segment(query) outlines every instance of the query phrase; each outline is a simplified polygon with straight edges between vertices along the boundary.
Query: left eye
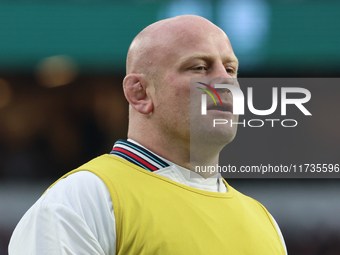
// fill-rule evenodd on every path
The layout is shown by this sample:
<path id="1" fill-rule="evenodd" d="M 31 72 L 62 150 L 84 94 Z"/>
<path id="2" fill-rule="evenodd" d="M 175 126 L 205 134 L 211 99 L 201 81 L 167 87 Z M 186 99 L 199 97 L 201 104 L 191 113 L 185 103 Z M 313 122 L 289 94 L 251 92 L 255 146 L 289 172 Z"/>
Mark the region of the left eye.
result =
<path id="1" fill-rule="evenodd" d="M 207 69 L 203 66 L 197 66 L 199 67 L 195 67 L 194 69 L 200 71 L 200 70 L 204 70 Z"/>

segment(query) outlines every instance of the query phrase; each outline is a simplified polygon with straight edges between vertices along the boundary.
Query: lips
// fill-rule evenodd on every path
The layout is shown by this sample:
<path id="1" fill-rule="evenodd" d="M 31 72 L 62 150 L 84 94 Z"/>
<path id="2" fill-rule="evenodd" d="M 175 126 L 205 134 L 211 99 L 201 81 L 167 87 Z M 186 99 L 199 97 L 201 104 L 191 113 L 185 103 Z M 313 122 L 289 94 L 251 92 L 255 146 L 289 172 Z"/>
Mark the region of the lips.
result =
<path id="1" fill-rule="evenodd" d="M 222 107 L 221 105 L 217 105 L 217 107 L 215 104 L 211 105 L 208 107 L 207 106 L 207 110 L 215 110 L 225 112 L 229 112 L 233 113 L 233 108 L 232 104 L 224 102 L 222 102 Z"/>

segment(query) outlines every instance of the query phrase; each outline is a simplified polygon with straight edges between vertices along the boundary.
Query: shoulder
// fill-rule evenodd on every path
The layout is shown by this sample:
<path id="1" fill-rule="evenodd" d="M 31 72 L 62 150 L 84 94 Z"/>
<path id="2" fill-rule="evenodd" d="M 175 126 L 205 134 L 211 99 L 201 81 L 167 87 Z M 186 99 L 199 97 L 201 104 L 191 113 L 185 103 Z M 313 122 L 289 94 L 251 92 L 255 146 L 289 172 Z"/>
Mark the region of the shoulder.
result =
<path id="1" fill-rule="evenodd" d="M 282 234 L 281 230 L 279 226 L 274 217 L 270 214 L 271 217 L 273 221 L 278 233 L 283 246 L 285 251 L 285 254 L 287 254 L 287 250 L 283 235 Z"/>
<path id="2" fill-rule="evenodd" d="M 109 231 L 108 226 L 114 227 L 115 220 L 111 196 L 105 184 L 98 176 L 91 172 L 87 171 L 78 171 L 60 180 L 53 186 L 42 196 L 40 204 L 43 206 L 54 204 L 66 207 L 84 220 L 90 229 L 94 230 L 101 228 L 106 231 Z"/>
<path id="3" fill-rule="evenodd" d="M 110 195 L 103 181 L 93 173 L 85 171 L 79 171 L 61 179 L 45 192 L 40 198 L 25 214 L 18 224 L 12 236 L 10 246 L 12 251 L 27 249 L 34 254 L 43 254 L 42 249 L 54 249 L 58 243 L 64 243 L 71 250 L 76 250 L 80 247 L 86 247 L 88 251 L 105 251 L 105 254 L 114 254 L 115 248 L 115 218 Z M 100 254 L 102 253 L 93 252 L 93 254 Z"/>
<path id="4" fill-rule="evenodd" d="M 43 204 L 50 203 L 55 203 L 62 204 L 75 210 L 80 209 L 76 207 L 80 205 L 84 206 L 87 204 L 107 202 L 110 200 L 110 196 L 106 187 L 104 183 L 98 176 L 91 172 L 87 171 L 79 171 L 69 175 L 66 177 L 61 179 L 48 189 L 41 198 L 41 202 L 39 202 Z"/>

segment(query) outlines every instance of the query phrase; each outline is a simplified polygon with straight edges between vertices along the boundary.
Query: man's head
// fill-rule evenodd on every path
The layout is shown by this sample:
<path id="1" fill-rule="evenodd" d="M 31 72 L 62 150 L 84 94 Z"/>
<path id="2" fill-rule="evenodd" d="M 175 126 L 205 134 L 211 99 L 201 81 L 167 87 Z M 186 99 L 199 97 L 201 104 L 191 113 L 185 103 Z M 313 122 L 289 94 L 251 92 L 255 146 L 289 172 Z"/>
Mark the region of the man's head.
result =
<path id="1" fill-rule="evenodd" d="M 128 137 L 147 144 L 145 140 L 152 141 L 152 149 L 158 143 L 175 148 L 190 149 L 190 120 L 193 124 L 194 119 L 190 119 L 190 78 L 216 78 L 213 83 L 227 83 L 227 79 L 237 77 L 238 62 L 235 56 L 228 38 L 222 30 L 209 21 L 201 17 L 192 15 L 183 15 L 151 24 L 138 34 L 131 44 L 127 58 L 127 73 L 123 84 L 126 97 L 130 104 L 130 116 Z M 236 128 L 224 128 L 224 130 L 215 130 L 220 133 L 216 138 L 224 140 L 225 144 L 231 141 L 235 135 Z M 211 123 L 203 125 L 197 124 L 193 131 L 199 137 L 208 127 L 211 131 Z M 230 100 L 230 93 L 226 90 L 219 94 L 226 100 Z M 205 93 L 197 90 L 199 94 Z M 235 122 L 237 117 L 233 116 Z"/>

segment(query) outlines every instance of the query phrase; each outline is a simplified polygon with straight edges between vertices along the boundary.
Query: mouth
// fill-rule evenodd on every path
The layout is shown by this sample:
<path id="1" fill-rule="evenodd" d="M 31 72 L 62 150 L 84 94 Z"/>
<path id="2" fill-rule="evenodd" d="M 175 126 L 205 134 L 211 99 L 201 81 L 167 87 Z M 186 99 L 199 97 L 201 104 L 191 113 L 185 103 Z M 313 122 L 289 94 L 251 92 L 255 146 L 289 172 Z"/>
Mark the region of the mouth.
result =
<path id="1" fill-rule="evenodd" d="M 222 107 L 221 105 L 214 106 L 216 105 L 212 105 L 207 108 L 207 110 L 215 110 L 224 112 L 228 112 L 233 113 L 233 108 L 232 104 L 228 103 L 223 103 Z"/>

